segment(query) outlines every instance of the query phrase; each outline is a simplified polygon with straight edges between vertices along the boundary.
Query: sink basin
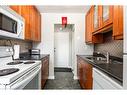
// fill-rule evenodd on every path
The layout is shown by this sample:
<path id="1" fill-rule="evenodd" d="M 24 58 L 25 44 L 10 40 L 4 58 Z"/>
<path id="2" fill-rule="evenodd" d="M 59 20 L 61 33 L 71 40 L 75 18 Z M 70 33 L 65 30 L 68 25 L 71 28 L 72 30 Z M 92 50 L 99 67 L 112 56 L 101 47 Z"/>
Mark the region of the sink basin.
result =
<path id="1" fill-rule="evenodd" d="M 85 57 L 90 60 L 94 60 L 101 61 L 99 60 L 103 61 L 101 60 L 105 61 L 104 60 L 106 61 L 106 58 L 100 57 Z"/>
<path id="2" fill-rule="evenodd" d="M 86 57 L 88 60 L 94 62 L 96 64 L 103 64 L 107 62 L 106 59 L 107 58 L 99 57 Z"/>
<path id="3" fill-rule="evenodd" d="M 122 64 L 122 62 L 111 60 L 109 61 L 111 62 L 107 63 L 106 58 L 100 57 L 86 57 L 89 61 L 94 62 L 96 64 Z"/>

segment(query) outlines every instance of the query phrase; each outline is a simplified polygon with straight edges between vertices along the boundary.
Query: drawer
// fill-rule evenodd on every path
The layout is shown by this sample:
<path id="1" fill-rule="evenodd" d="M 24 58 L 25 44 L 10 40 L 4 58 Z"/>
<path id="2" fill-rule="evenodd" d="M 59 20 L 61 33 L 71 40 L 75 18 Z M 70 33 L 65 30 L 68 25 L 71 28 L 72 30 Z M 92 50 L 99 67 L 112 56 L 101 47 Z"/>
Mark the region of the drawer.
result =
<path id="1" fill-rule="evenodd" d="M 99 86 L 100 85 L 103 89 L 122 89 L 122 86 L 118 84 L 118 83 L 113 80 L 108 76 L 99 70 L 95 68 L 93 68 L 93 77 L 94 83 L 96 82 Z M 94 85 L 96 84 L 92 84 Z"/>

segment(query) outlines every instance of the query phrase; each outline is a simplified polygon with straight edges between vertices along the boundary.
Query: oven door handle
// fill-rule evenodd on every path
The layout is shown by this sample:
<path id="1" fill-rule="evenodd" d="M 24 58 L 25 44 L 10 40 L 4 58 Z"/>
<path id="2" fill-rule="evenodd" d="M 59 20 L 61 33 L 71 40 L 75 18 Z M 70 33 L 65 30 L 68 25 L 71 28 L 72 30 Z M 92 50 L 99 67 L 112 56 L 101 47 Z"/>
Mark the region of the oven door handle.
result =
<path id="1" fill-rule="evenodd" d="M 35 67 L 37 68 L 33 70 L 30 74 L 29 76 L 29 72 L 27 76 L 27 74 L 25 74 L 25 78 L 22 79 L 22 80 L 11 85 L 11 84 L 6 87 L 6 89 L 23 89 L 35 76 L 39 73 L 41 69 L 41 65 L 38 66 L 40 67 Z"/>

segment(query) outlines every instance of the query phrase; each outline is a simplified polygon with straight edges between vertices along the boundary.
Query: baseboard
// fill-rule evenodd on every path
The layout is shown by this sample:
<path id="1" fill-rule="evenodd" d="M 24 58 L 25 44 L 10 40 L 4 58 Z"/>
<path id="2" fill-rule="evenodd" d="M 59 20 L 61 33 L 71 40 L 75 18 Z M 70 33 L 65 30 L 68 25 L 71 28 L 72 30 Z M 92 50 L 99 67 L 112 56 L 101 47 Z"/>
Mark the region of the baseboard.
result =
<path id="1" fill-rule="evenodd" d="M 74 76 L 74 80 L 78 80 L 78 77 L 76 76 Z"/>
<path id="2" fill-rule="evenodd" d="M 48 79 L 55 79 L 55 77 L 53 76 L 49 76 Z"/>

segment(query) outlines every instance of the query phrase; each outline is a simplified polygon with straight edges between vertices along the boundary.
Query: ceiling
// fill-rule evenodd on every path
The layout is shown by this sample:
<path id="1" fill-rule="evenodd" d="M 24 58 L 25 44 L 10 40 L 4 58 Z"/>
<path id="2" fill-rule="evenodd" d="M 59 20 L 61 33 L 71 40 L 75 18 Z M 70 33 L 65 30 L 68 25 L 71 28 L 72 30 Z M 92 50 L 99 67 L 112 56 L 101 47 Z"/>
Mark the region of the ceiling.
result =
<path id="1" fill-rule="evenodd" d="M 87 12 L 87 10 L 91 7 L 87 5 L 85 6 L 68 6 L 70 5 L 66 6 L 42 6 L 38 5 L 40 6 L 36 6 L 37 8 L 40 12 L 41 13 L 83 13 Z"/>

